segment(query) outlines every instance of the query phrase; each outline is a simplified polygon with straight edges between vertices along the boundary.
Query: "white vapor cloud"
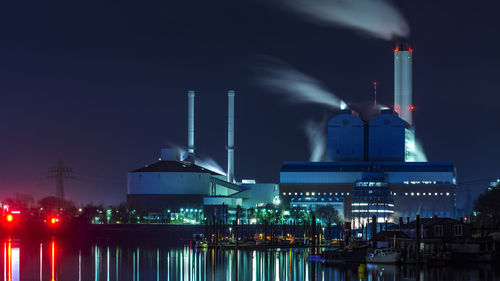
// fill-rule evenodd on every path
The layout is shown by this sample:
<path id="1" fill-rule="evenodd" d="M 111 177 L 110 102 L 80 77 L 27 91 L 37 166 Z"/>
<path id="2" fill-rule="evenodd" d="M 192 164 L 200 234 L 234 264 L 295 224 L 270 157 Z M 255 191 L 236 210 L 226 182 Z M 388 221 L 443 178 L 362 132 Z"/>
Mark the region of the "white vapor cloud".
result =
<path id="1" fill-rule="evenodd" d="M 325 133 L 326 127 L 326 121 L 322 121 L 318 122 L 313 120 L 308 120 L 304 125 L 304 131 L 308 140 L 308 145 L 310 153 L 309 161 L 313 162 L 317 162 L 324 161 L 326 156 L 326 152 L 327 144 L 326 142 L 327 138 Z"/>
<path id="2" fill-rule="evenodd" d="M 339 109 L 344 102 L 325 88 L 319 81 L 303 73 L 284 63 L 275 60 L 271 60 L 266 63 L 260 64 L 258 81 L 263 87 L 272 89 L 277 93 L 286 95 L 291 102 L 298 103 L 315 103 L 325 105 L 329 107 Z"/>
<path id="3" fill-rule="evenodd" d="M 283 6 L 296 13 L 302 15 L 311 21 L 330 26 L 337 26 L 355 30 L 380 39 L 390 40 L 396 37 L 408 37 L 410 32 L 409 26 L 399 10 L 395 7 L 387 0 L 281 0 L 280 2 Z"/>

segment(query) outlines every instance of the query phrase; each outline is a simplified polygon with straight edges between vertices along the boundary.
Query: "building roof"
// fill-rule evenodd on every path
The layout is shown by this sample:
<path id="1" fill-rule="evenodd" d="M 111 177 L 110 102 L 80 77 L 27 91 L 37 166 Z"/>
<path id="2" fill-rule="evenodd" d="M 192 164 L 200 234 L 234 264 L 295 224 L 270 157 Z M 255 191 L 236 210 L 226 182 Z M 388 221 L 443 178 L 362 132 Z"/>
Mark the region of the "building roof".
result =
<path id="1" fill-rule="evenodd" d="M 435 225 L 440 225 L 448 223 L 469 225 L 465 223 L 451 218 L 441 218 L 437 217 L 439 218 L 421 218 L 420 220 L 420 224 L 424 227 L 429 227 Z M 408 223 L 401 225 L 394 225 L 389 228 L 391 229 L 414 229 L 416 226 L 416 222 L 415 220 Z"/>
<path id="2" fill-rule="evenodd" d="M 378 171 L 387 172 L 454 172 L 454 166 L 453 162 L 420 162 L 372 161 L 346 162 L 286 162 L 282 165 L 281 172 L 374 172 Z"/>
<path id="3" fill-rule="evenodd" d="M 200 166 L 188 162 L 180 161 L 159 161 L 157 162 L 138 169 L 131 171 L 131 173 L 150 172 L 175 172 L 196 173 L 208 173 L 212 175 L 222 175 L 220 174 Z"/>

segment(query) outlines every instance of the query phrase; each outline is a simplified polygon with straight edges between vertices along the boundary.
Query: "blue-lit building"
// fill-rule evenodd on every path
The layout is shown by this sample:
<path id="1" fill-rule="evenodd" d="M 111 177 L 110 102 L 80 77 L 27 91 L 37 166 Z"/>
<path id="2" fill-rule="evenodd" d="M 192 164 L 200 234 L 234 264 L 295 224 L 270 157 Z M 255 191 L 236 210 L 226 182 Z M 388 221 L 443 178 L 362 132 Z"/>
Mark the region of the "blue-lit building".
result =
<path id="1" fill-rule="evenodd" d="M 292 207 L 298 202 L 336 202 L 337 208 L 342 201 L 344 220 L 353 222 L 360 217 L 360 210 L 368 210 L 361 217 L 372 217 L 371 209 L 361 209 L 359 204 L 381 204 L 384 211 L 377 216 L 392 222 L 399 217 L 407 217 L 414 218 L 417 214 L 423 217 L 455 217 L 456 173 L 453 162 L 408 162 L 408 145 L 413 136 L 413 128 L 391 110 L 382 110 L 380 114 L 367 122 L 362 120 L 350 110 L 343 110 L 328 122 L 328 154 L 329 162 L 284 162 L 280 174 L 280 188 L 281 202 Z M 375 193 L 383 197 L 361 202 L 365 191 Z M 373 208 L 377 212 L 383 209 Z"/>
<path id="2" fill-rule="evenodd" d="M 394 198 L 391 190 L 383 173 L 364 173 L 361 181 L 356 182 L 353 188 L 352 197 L 352 222 L 355 229 L 367 225 L 372 222 L 373 215 L 377 217 L 377 222 L 380 223 L 394 221 Z"/>

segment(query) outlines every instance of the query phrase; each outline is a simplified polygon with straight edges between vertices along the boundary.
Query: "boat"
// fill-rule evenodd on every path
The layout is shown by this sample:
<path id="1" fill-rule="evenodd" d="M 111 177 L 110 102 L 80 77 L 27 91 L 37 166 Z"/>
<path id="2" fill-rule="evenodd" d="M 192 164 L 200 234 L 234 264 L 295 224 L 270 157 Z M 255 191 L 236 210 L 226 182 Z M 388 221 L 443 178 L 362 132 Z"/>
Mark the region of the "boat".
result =
<path id="1" fill-rule="evenodd" d="M 319 255 L 310 255 L 309 258 L 310 261 L 318 261 L 324 263 L 356 263 L 365 262 L 365 258 L 367 250 L 367 247 L 360 247 L 358 248 L 347 248 L 332 250 L 324 251 Z"/>
<path id="2" fill-rule="evenodd" d="M 399 250 L 392 248 L 380 248 L 378 249 L 373 249 L 369 251 L 368 252 L 366 256 L 366 262 L 369 263 L 374 263 L 395 264 L 400 263 L 402 254 Z"/>

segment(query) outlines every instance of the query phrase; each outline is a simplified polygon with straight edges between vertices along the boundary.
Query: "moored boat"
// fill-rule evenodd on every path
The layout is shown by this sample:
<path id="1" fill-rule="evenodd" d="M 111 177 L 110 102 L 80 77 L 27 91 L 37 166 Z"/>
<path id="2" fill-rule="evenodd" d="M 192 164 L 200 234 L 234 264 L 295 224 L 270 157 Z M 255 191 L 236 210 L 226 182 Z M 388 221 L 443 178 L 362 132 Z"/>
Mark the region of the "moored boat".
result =
<path id="1" fill-rule="evenodd" d="M 400 263 L 402 254 L 399 250 L 392 248 L 380 248 L 378 249 L 373 249 L 369 251 L 368 252 L 366 256 L 366 262 L 369 263 L 374 263 L 395 264 Z"/>

